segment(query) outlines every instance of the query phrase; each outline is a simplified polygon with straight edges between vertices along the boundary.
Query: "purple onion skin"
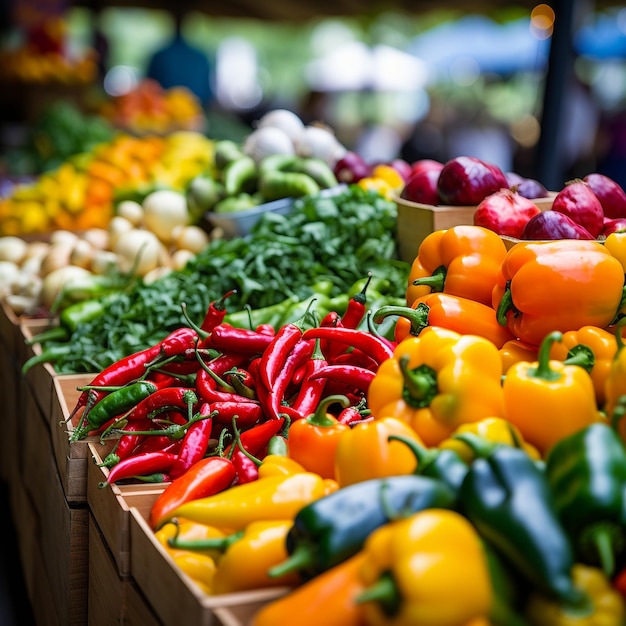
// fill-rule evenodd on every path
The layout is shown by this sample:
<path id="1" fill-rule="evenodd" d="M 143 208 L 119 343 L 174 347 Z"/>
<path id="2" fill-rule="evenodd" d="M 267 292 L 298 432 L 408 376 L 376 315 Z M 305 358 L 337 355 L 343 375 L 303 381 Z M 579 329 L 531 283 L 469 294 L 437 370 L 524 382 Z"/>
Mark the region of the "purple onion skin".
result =
<path id="1" fill-rule="evenodd" d="M 589 185 L 603 207 L 604 217 L 613 219 L 626 217 L 626 193 L 622 187 L 615 181 L 609 177 L 598 173 L 593 173 L 584 177 L 584 181 Z"/>
<path id="2" fill-rule="evenodd" d="M 554 240 L 563 239 L 594 240 L 595 238 L 582 226 L 578 224 L 565 214 L 550 210 L 539 213 L 528 221 L 522 233 L 521 239 L 526 240 Z"/>
<path id="3" fill-rule="evenodd" d="M 498 166 L 470 156 L 461 156 L 449 160 L 444 166 L 440 173 L 438 183 L 438 193 L 442 203 L 455 206 L 466 206 L 477 205 L 487 196 L 509 186 L 506 176 Z"/>

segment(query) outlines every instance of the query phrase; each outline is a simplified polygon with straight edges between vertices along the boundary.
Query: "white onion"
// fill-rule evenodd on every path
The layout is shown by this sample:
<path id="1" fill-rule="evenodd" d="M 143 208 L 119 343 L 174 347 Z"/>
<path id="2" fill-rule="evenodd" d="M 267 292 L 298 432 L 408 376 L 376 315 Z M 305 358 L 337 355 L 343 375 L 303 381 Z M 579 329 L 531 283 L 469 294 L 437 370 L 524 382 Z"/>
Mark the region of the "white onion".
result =
<path id="1" fill-rule="evenodd" d="M 149 194 L 144 200 L 142 205 L 144 213 L 144 226 L 155 234 L 163 243 L 171 243 L 172 231 L 178 226 L 183 226 L 189 223 L 189 214 L 185 195 L 179 192 L 171 190 L 159 190 Z"/>
<path id="2" fill-rule="evenodd" d="M 261 117 L 257 124 L 257 129 L 268 127 L 272 127 L 280 129 L 288 135 L 294 144 L 295 144 L 303 132 L 305 125 L 297 114 L 287 109 L 274 109 Z"/>
<path id="3" fill-rule="evenodd" d="M 116 209 L 116 214 L 126 219 L 135 226 L 141 225 L 144 217 L 144 211 L 142 205 L 139 203 L 131 200 L 127 200 L 119 203 Z"/>
<path id="4" fill-rule="evenodd" d="M 83 280 L 92 275 L 89 271 L 81 267 L 69 265 L 58 268 L 52 271 L 45 276 L 42 283 L 41 298 L 41 303 L 50 310 L 56 299 L 62 291 L 65 286 L 76 280 Z"/>
<path id="5" fill-rule="evenodd" d="M 251 157 L 258 163 L 267 156 L 277 154 L 294 155 L 295 151 L 294 143 L 286 132 L 278 128 L 267 126 L 254 131 L 244 139 L 242 147 L 243 152 Z"/>
<path id="6" fill-rule="evenodd" d="M 159 260 L 161 252 L 161 244 L 157 236 L 151 231 L 139 229 L 134 229 L 121 233 L 114 247 L 113 252 L 118 255 L 119 261 L 119 267 L 122 272 L 130 272 L 132 269 L 136 275 L 143 276 L 153 269 L 160 265 Z"/>
<path id="7" fill-rule="evenodd" d="M 198 226 L 192 225 L 184 227 L 176 232 L 174 236 L 174 244 L 179 249 L 184 249 L 196 254 L 202 251 L 209 243 L 209 237 L 205 230 Z"/>
<path id="8" fill-rule="evenodd" d="M 296 151 L 299 156 L 307 158 L 309 157 L 318 158 L 323 160 L 332 167 L 341 156 L 346 152 L 346 148 L 339 142 L 334 134 L 331 130 L 321 126 L 309 125 L 305 127 L 304 131 L 296 145 Z"/>
<path id="9" fill-rule="evenodd" d="M 0 238 L 0 261 L 9 261 L 19 265 L 22 262 L 26 255 L 28 247 L 28 243 L 24 240 L 15 236 L 4 236 Z"/>

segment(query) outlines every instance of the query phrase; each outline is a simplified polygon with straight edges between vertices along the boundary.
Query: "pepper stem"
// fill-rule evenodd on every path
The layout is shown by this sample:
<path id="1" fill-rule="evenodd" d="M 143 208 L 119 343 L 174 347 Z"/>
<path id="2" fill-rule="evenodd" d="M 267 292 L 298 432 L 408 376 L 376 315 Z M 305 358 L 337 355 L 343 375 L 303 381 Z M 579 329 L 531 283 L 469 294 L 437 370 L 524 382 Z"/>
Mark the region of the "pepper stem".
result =
<path id="1" fill-rule="evenodd" d="M 412 283 L 413 286 L 427 286 L 431 288 L 432 292 L 443 292 L 447 270 L 443 265 L 433 271 L 432 276 L 426 276 L 415 279 Z"/>
<path id="2" fill-rule="evenodd" d="M 453 434 L 451 438 L 461 441 L 469 446 L 475 456 L 478 457 L 485 458 L 491 455 L 491 454 L 498 444 L 490 441 L 472 432 L 465 432 L 463 433 Z"/>
<path id="3" fill-rule="evenodd" d="M 569 350 L 567 357 L 564 361 L 564 365 L 577 365 L 589 372 L 592 370 L 595 364 L 595 355 L 590 347 L 584 344 L 577 344 Z"/>
<path id="4" fill-rule="evenodd" d="M 546 336 L 541 343 L 538 354 L 537 366 L 529 369 L 529 373 L 532 377 L 542 379 L 546 381 L 554 381 L 559 380 L 562 376 L 560 373 L 552 369 L 550 363 L 550 351 L 551 347 L 554 342 L 560 342 L 562 338 L 562 333 L 558 331 L 553 331 Z"/>
<path id="5" fill-rule="evenodd" d="M 302 572 L 314 564 L 315 560 L 316 551 L 315 547 L 307 543 L 300 543 L 289 556 L 287 559 L 269 569 L 267 573 L 270 578 L 277 578 L 295 572 Z"/>
<path id="6" fill-rule="evenodd" d="M 330 418 L 327 414 L 327 407 L 335 403 L 339 403 L 344 409 L 350 405 L 350 400 L 344 395 L 330 395 L 320 400 L 314 413 L 310 415 L 306 418 L 307 423 L 315 426 L 324 427 L 332 427 L 336 425 L 336 419 Z"/>
<path id="7" fill-rule="evenodd" d="M 422 330 L 428 326 L 428 319 L 430 307 L 421 301 L 416 308 L 390 305 L 383 306 L 377 309 L 372 320 L 379 325 L 386 317 L 393 315 L 399 316 L 407 319 L 410 323 L 410 334 L 418 336 Z"/>
<path id="8" fill-rule="evenodd" d="M 403 436 L 393 434 L 388 436 L 388 441 L 398 441 L 403 443 L 409 448 L 416 458 L 419 471 L 423 470 L 424 467 L 428 465 L 436 459 L 437 452 L 428 449 L 417 442 L 418 441 L 411 440 Z"/>
<path id="9" fill-rule="evenodd" d="M 224 537 L 217 537 L 202 539 L 191 540 L 179 539 L 180 526 L 176 520 L 171 521 L 175 524 L 176 530 L 175 535 L 167 540 L 168 545 L 172 548 L 196 551 L 213 550 L 218 550 L 222 552 L 226 551 L 231 545 L 243 538 L 245 531 L 241 530 Z"/>
<path id="10" fill-rule="evenodd" d="M 595 557 L 599 560 L 600 566 L 607 577 L 611 579 L 615 571 L 615 552 L 624 546 L 624 534 L 619 526 L 609 523 L 602 523 L 592 524 L 592 525 L 585 529 L 581 537 L 581 541 L 585 552 L 589 548 L 593 552 Z"/>
<path id="11" fill-rule="evenodd" d="M 405 354 L 400 357 L 399 361 L 400 369 L 404 379 L 403 399 L 411 406 L 417 408 L 427 407 L 438 392 L 437 379 L 435 370 L 427 365 L 423 364 L 413 369 L 408 368 L 410 357 Z"/>
<path id="12" fill-rule="evenodd" d="M 356 600 L 357 604 L 362 604 L 366 602 L 377 602 L 387 616 L 392 616 L 398 614 L 402 602 L 402 598 L 392 574 L 388 570 L 379 577 L 376 583 L 366 589 L 356 596 Z"/>
<path id="13" fill-rule="evenodd" d="M 496 310 L 496 318 L 498 323 L 502 326 L 507 326 L 507 313 L 512 310 L 516 310 L 513 304 L 512 294 L 509 281 L 506 287 L 505 291 L 500 301 Z"/>

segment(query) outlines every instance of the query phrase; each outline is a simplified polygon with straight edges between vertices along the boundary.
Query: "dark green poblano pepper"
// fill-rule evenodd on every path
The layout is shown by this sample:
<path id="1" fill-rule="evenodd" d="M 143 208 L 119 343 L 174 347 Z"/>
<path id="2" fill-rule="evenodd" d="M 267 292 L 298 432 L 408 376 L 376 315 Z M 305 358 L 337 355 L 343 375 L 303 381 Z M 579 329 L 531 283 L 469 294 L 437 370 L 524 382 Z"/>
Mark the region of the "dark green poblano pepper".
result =
<path id="1" fill-rule="evenodd" d="M 441 481 L 423 476 L 401 475 L 384 478 L 373 479 L 349 485 L 307 505 L 296 514 L 293 526 L 287 536 L 286 545 L 289 556 L 287 560 L 269 570 L 270 576 L 279 576 L 296 570 L 305 578 L 311 578 L 344 561 L 359 551 L 372 531 L 394 519 L 429 508 L 454 508 L 457 496 L 452 489 Z"/>
<path id="2" fill-rule="evenodd" d="M 626 551 L 626 451 L 618 434 L 607 423 L 597 422 L 562 439 L 553 446 L 546 457 L 546 473 L 558 514 L 573 543 L 578 559 L 587 564 L 600 566 L 609 578 L 614 574 L 616 557 L 623 556 Z"/>
<path id="3" fill-rule="evenodd" d="M 456 436 L 472 447 L 476 457 L 462 482 L 459 493 L 459 508 L 475 526 L 484 539 L 494 547 L 520 576 L 532 587 L 571 606 L 577 606 L 585 601 L 584 595 L 574 587 L 571 571 L 575 561 L 573 547 L 556 511 L 546 475 L 523 449 L 490 442 L 472 433 L 464 433 Z"/>

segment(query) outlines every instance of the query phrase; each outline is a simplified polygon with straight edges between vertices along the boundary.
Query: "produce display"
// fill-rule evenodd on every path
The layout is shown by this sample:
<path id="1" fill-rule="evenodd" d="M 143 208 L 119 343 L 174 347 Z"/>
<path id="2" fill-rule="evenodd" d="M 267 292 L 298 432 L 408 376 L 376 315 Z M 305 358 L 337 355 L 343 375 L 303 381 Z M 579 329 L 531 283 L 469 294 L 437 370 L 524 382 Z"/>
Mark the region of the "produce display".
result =
<path id="1" fill-rule="evenodd" d="M 429 234 L 403 281 L 403 296 L 390 303 L 376 293 L 382 275 L 365 277 L 352 287 L 341 308 L 332 300 L 324 305 L 315 295 L 299 303 L 299 314 L 272 321 L 252 306 L 246 326 L 228 322 L 237 294 L 225 289 L 203 309 L 153 343 L 102 368 L 82 390 L 71 416 L 71 439 L 114 437 L 102 488 L 127 482 L 156 481 L 164 484 L 147 520 L 163 550 L 197 588 L 211 596 L 272 587 L 288 588 L 285 594 L 261 607 L 252 622 L 256 625 L 287 623 L 296 607 L 307 608 L 303 623 L 477 625 L 551 625 L 583 622 L 622 625 L 626 617 L 624 485 L 626 450 L 623 317 L 626 233 L 611 233 L 603 243 L 573 239 L 519 243 L 508 249 L 498 234 L 478 225 L 461 225 Z M 328 206 L 355 201 L 388 204 L 381 196 L 351 184 L 343 199 L 323 199 Z M 322 200 L 311 196 L 298 207 L 309 211 Z M 445 602 L 456 579 L 460 590 L 454 603 Z M 394 261 L 386 260 L 390 277 Z"/>
<path id="2" fill-rule="evenodd" d="M 549 626 L 598 623 L 622 626 L 626 619 L 625 491 L 626 455 L 624 323 L 626 258 L 622 188 L 595 173 L 550 194 L 537 183 L 468 156 L 450 160 L 366 164 L 338 143 L 331 129 L 319 124 L 308 126 L 288 111 L 276 110 L 261 119 L 245 142 L 213 141 L 193 131 L 137 138 L 122 133 L 14 190 L 0 205 L 7 215 L 0 251 L 3 300 L 18 313 L 49 318 L 50 326 L 27 341 L 40 349 L 22 365 L 22 375 L 47 362 L 60 374 L 87 374 L 64 428 L 70 446 L 92 441 L 106 444 L 100 489 L 153 482 L 158 490 L 145 518 L 151 538 L 194 592 L 214 599 L 231 593 L 275 589 L 281 593 L 255 611 L 253 626 L 289 623 L 367 626 L 414 624 L 438 626 Z M 397 259 L 397 196 L 423 204 L 474 207 L 474 222 L 433 231 L 424 238 L 411 264 Z M 288 213 L 265 211 L 247 235 L 230 237 L 198 223 L 290 197 Z M 90 223 L 87 197 L 100 200 L 100 222 Z M 24 233 L 48 232 L 41 242 L 22 239 Z M 46 222 L 36 214 L 35 205 L 46 206 Z M 533 202 L 549 196 L 549 209 Z"/>

